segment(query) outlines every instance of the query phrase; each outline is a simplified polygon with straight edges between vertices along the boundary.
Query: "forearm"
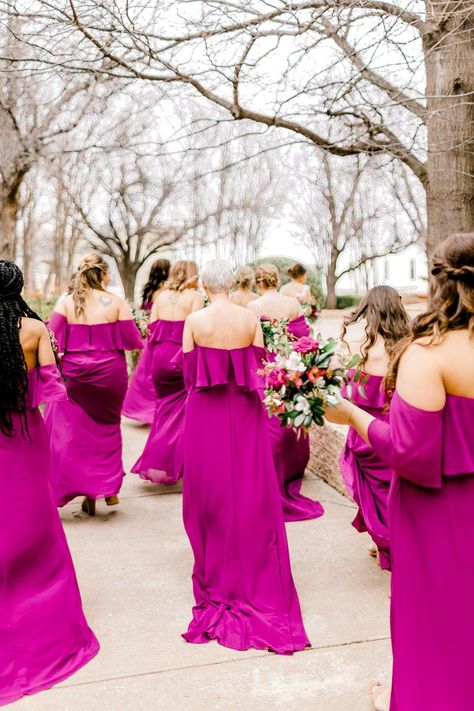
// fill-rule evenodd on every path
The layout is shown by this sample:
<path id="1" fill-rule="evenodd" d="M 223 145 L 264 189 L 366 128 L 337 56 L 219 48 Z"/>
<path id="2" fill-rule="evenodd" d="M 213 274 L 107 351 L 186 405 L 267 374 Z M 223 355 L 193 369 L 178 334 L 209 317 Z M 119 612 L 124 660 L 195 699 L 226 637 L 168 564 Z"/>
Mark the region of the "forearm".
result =
<path id="1" fill-rule="evenodd" d="M 374 420 L 374 417 L 352 403 L 349 410 L 349 419 L 348 424 L 356 430 L 366 443 L 370 445 L 369 435 L 368 433 L 370 425 Z"/>

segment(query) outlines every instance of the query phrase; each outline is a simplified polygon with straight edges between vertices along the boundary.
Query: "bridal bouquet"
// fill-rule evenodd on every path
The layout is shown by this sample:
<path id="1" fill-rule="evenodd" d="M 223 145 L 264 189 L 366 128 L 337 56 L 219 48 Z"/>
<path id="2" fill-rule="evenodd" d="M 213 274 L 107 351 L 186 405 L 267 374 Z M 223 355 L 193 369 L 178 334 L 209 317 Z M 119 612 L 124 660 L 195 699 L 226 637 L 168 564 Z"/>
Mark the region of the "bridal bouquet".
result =
<path id="1" fill-rule="evenodd" d="M 265 349 L 269 352 L 284 355 L 291 351 L 291 343 L 294 338 L 288 329 L 288 319 L 270 319 L 268 316 L 262 315 L 260 321 L 263 333 Z"/>
<path id="2" fill-rule="evenodd" d="M 271 415 L 277 415 L 282 425 L 299 430 L 308 430 L 313 423 L 322 426 L 325 407 L 335 405 L 342 400 L 341 390 L 347 379 L 347 371 L 358 364 L 359 356 L 350 356 L 338 352 L 339 343 L 335 340 L 319 341 L 309 337 L 303 337 L 291 343 L 291 352 L 285 355 L 279 352 L 274 362 L 265 362 L 262 373 L 265 378 L 266 384 L 264 404 Z"/>
<path id="3" fill-rule="evenodd" d="M 141 335 L 145 340 L 148 334 L 149 316 L 146 311 L 138 310 L 132 307 L 132 313 L 133 319 Z"/>

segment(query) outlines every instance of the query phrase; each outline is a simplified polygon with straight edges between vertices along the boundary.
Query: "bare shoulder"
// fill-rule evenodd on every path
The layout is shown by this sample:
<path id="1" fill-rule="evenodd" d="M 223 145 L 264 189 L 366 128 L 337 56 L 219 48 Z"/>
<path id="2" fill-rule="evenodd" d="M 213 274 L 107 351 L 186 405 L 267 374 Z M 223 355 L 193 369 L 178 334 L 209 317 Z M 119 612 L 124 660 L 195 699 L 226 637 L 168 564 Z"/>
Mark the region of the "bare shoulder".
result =
<path id="1" fill-rule="evenodd" d="M 21 330 L 23 338 L 29 338 L 40 339 L 44 336 L 48 334 L 48 330 L 45 324 L 41 321 L 37 319 L 27 317 L 23 317 L 21 324 Z"/>

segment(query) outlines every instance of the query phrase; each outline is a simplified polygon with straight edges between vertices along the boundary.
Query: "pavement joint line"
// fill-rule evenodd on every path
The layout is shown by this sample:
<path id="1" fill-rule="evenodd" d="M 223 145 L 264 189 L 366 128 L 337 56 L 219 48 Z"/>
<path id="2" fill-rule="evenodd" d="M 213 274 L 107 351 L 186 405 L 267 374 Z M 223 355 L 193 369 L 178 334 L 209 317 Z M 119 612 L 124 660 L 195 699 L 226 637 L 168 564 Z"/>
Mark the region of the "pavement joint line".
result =
<path id="1" fill-rule="evenodd" d="M 62 684 L 59 686 L 52 687 L 52 691 L 67 689 L 105 683 L 113 681 L 122 681 L 155 676 L 182 671 L 187 671 L 195 669 L 201 669 L 228 664 L 241 663 L 248 661 L 275 659 L 278 655 L 271 653 L 262 653 L 266 650 L 261 650 L 262 654 L 244 656 L 233 659 L 221 660 L 200 664 L 194 664 L 151 671 L 128 675 L 122 675 L 87 681 L 70 684 Z M 373 638 L 325 645 L 312 647 L 303 651 L 304 654 L 312 653 L 334 649 L 390 640 L 390 636 L 383 636 Z"/>

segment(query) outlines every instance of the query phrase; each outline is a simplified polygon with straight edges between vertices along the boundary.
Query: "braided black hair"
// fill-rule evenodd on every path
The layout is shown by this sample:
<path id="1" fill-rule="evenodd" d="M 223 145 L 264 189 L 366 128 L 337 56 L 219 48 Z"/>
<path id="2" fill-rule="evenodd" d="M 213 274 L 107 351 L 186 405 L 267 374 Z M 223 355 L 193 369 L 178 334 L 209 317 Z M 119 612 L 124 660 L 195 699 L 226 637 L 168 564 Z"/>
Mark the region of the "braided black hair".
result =
<path id="1" fill-rule="evenodd" d="M 157 259 L 152 265 L 150 271 L 148 280 L 142 292 L 142 303 L 151 302 L 154 294 L 157 291 L 163 286 L 168 279 L 170 268 L 170 261 L 166 259 Z"/>
<path id="2" fill-rule="evenodd" d="M 22 432 L 28 433 L 26 403 L 26 398 L 28 383 L 28 373 L 26 361 L 20 340 L 21 317 L 27 317 L 41 320 L 39 316 L 31 310 L 21 296 L 23 285 L 23 275 L 20 269 L 14 262 L 6 260 L 0 260 L 0 418 L 0 431 L 7 436 L 13 436 L 15 432 L 13 413 L 19 414 Z"/>

